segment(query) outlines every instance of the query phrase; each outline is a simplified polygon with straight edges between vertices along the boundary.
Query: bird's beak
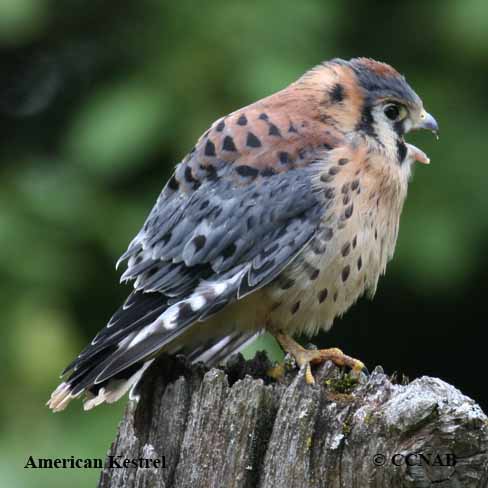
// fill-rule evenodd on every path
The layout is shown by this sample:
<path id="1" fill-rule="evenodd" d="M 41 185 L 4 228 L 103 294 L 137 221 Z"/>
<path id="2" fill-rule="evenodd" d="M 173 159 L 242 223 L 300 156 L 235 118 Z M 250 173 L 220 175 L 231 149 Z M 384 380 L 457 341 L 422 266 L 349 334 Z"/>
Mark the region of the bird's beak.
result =
<path id="1" fill-rule="evenodd" d="M 439 127 L 437 122 L 433 116 L 424 110 L 423 110 L 421 114 L 420 119 L 418 123 L 412 127 L 412 130 L 424 129 L 429 130 L 438 138 Z M 412 160 L 425 164 L 429 164 L 430 160 L 426 154 L 421 150 L 415 146 L 411 144 L 406 144 L 409 150 L 409 154 Z"/>
<path id="2" fill-rule="evenodd" d="M 434 117 L 430 114 L 424 110 L 423 110 L 421 114 L 419 123 L 413 129 L 424 129 L 429 130 L 434 133 L 436 137 L 438 137 L 439 129 L 438 123 Z"/>

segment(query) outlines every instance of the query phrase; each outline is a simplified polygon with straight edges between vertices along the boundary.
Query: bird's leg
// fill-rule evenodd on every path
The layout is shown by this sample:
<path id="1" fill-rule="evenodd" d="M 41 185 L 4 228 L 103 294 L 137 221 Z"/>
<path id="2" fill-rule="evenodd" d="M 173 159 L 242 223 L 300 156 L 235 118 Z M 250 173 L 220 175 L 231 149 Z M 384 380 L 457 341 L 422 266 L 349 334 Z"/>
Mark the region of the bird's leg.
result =
<path id="1" fill-rule="evenodd" d="M 277 332 L 273 334 L 285 352 L 291 354 L 295 359 L 299 367 L 306 366 L 305 379 L 308 384 L 314 384 L 315 381 L 311 372 L 310 364 L 319 364 L 329 360 L 338 366 L 347 366 L 351 368 L 353 374 L 358 375 L 364 367 L 364 364 L 360 361 L 344 354 L 339 348 L 333 348 L 313 350 L 309 350 L 304 348 L 289 336 L 280 332 Z"/>

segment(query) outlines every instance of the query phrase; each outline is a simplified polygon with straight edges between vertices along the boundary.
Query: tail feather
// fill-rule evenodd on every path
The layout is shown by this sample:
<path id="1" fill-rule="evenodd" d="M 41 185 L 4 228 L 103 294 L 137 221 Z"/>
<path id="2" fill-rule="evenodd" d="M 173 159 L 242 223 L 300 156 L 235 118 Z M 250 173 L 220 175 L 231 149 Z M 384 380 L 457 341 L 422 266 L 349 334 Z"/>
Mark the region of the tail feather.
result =
<path id="1" fill-rule="evenodd" d="M 120 309 L 106 327 L 64 372 L 71 374 L 53 393 L 47 404 L 54 411 L 63 410 L 72 399 L 86 392 L 85 409 L 89 409 L 104 402 L 112 402 L 117 400 L 136 385 L 157 354 L 164 351 L 174 353 L 187 344 L 181 345 L 175 340 L 184 334 L 191 326 L 206 327 L 199 319 L 216 312 L 216 305 L 231 300 L 236 294 L 241 275 L 237 275 L 229 279 L 214 283 L 205 282 L 188 297 L 170 305 L 165 297 L 158 300 L 136 291 L 128 300 L 125 306 L 131 315 L 132 321 L 127 323 L 126 327 L 117 327 L 118 321 L 126 319 Z M 211 366 L 242 347 L 255 334 L 237 332 L 226 337 L 210 340 L 205 347 L 195 346 L 185 350 L 191 361 L 206 360 Z M 137 301 L 139 295 L 145 307 Z"/>

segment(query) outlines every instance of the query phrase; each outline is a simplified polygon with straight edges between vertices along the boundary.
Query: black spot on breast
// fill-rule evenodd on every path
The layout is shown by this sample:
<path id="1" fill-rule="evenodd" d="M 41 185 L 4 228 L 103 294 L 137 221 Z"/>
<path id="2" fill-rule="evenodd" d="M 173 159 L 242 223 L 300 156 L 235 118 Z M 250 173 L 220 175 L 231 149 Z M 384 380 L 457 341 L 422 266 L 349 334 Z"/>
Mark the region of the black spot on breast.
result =
<path id="1" fill-rule="evenodd" d="M 312 281 L 317 279 L 320 273 L 320 270 L 314 268 L 310 270 L 310 274 L 309 276 Z"/>
<path id="2" fill-rule="evenodd" d="M 242 165 L 237 167 L 236 166 L 236 171 L 240 176 L 249 177 L 255 177 L 259 174 L 257 169 L 247 165 Z"/>
<path id="3" fill-rule="evenodd" d="M 323 235 L 324 240 L 328 241 L 332 239 L 334 232 L 333 234 L 333 229 L 330 227 L 326 227 L 328 228 L 325 228 L 322 237 Z"/>
<path id="4" fill-rule="evenodd" d="M 353 241 L 352 239 L 352 243 L 353 249 L 355 249 L 357 245 L 357 236 L 354 236 Z"/>
<path id="5" fill-rule="evenodd" d="M 256 148 L 261 146 L 261 142 L 252 132 L 248 132 L 247 138 L 246 142 L 247 146 L 251 147 Z"/>
<path id="6" fill-rule="evenodd" d="M 349 242 L 347 242 L 342 246 L 341 253 L 343 257 L 346 257 L 350 252 L 351 246 Z"/>
<path id="7" fill-rule="evenodd" d="M 330 99 L 332 103 L 338 103 L 343 101 L 345 97 L 345 93 L 344 88 L 341 84 L 337 83 L 336 83 L 329 92 L 330 96 Z"/>
<path id="8" fill-rule="evenodd" d="M 340 168 L 336 166 L 334 166 L 330 168 L 328 172 L 329 172 L 329 174 L 334 176 L 334 174 L 335 176 L 338 172 L 339 174 Z"/>
<path id="9" fill-rule="evenodd" d="M 362 266 L 362 257 L 360 256 L 357 261 L 357 267 L 358 271 L 361 270 Z"/>
<path id="10" fill-rule="evenodd" d="M 333 176 L 327 174 L 323 174 L 320 176 L 320 180 L 325 183 L 327 183 L 331 182 L 334 178 Z"/>
<path id="11" fill-rule="evenodd" d="M 271 136 L 276 136 L 281 137 L 281 133 L 277 126 L 271 123 L 269 125 L 269 130 L 268 134 Z"/>
<path id="12" fill-rule="evenodd" d="M 245 126 L 247 123 L 247 118 L 244 114 L 240 116 L 237 121 L 237 124 L 241 126 Z"/>
<path id="13" fill-rule="evenodd" d="M 216 127 L 216 131 L 221 132 L 222 132 L 225 127 L 225 123 L 223 120 L 219 122 Z"/>
<path id="14" fill-rule="evenodd" d="M 344 218 L 347 219 L 351 217 L 353 213 L 353 205 L 352 203 L 347 207 L 346 208 L 344 212 Z"/>
<path id="15" fill-rule="evenodd" d="M 292 133 L 296 133 L 298 132 L 294 125 L 292 124 L 294 123 L 290 123 L 289 127 L 288 132 Z"/>
<path id="16" fill-rule="evenodd" d="M 205 146 L 205 150 L 204 152 L 205 156 L 210 156 L 208 157 L 215 156 L 215 147 L 214 143 L 210 140 L 208 140 Z"/>
<path id="17" fill-rule="evenodd" d="M 200 210 L 202 210 L 209 206 L 209 202 L 210 201 L 206 200 L 205 201 L 204 200 L 200 206 Z"/>
<path id="18" fill-rule="evenodd" d="M 336 302 L 338 298 L 338 293 L 337 290 L 334 294 L 333 298 L 334 302 Z"/>
<path id="19" fill-rule="evenodd" d="M 339 159 L 338 163 L 340 166 L 344 166 L 344 165 L 348 164 L 349 160 L 350 159 L 342 158 L 340 159 Z"/>
<path id="20" fill-rule="evenodd" d="M 355 180 L 351 183 L 351 189 L 352 191 L 356 190 L 359 186 L 359 180 L 357 179 Z"/>
<path id="21" fill-rule="evenodd" d="M 407 153 L 407 147 L 399 138 L 396 143 L 397 145 L 397 150 L 398 160 L 400 164 L 405 160 Z"/>
<path id="22" fill-rule="evenodd" d="M 261 120 L 265 120 L 265 121 L 269 119 L 267 118 L 269 118 L 267 114 L 263 112 L 263 113 L 260 114 L 258 118 Z"/>
<path id="23" fill-rule="evenodd" d="M 348 205 L 350 201 L 350 197 L 349 194 L 347 194 L 343 196 L 343 203 L 344 205 Z"/>
<path id="24" fill-rule="evenodd" d="M 286 152 L 280 152 L 278 156 L 281 164 L 287 164 L 289 161 L 289 154 Z"/>
<path id="25" fill-rule="evenodd" d="M 202 235 L 198 235 L 200 236 L 196 236 L 193 240 L 193 244 L 194 242 L 196 252 L 197 252 L 203 248 L 206 242 L 206 237 Z"/>
<path id="26" fill-rule="evenodd" d="M 234 152 L 237 150 L 232 137 L 228 135 L 224 137 L 224 138 L 222 146 L 222 149 L 226 151 L 230 151 Z"/>
<path id="27" fill-rule="evenodd" d="M 168 184 L 168 186 L 171 190 L 176 191 L 179 189 L 179 183 L 176 179 L 174 175 L 173 175 L 169 181 Z"/>
<path id="28" fill-rule="evenodd" d="M 322 290 L 318 293 L 318 299 L 319 303 L 321 303 L 325 301 L 328 295 L 328 289 L 326 288 Z"/>
<path id="29" fill-rule="evenodd" d="M 326 189 L 325 188 L 324 194 L 325 198 L 329 199 L 333 199 L 335 196 L 335 189 L 331 187 Z"/>
<path id="30" fill-rule="evenodd" d="M 284 290 L 290 289 L 295 283 L 296 282 L 292 279 L 288 279 L 281 284 L 281 289 Z"/>
<path id="31" fill-rule="evenodd" d="M 313 252 L 318 255 L 324 254 L 326 250 L 326 245 L 320 239 L 316 238 L 311 241 L 310 246 Z"/>
<path id="32" fill-rule="evenodd" d="M 350 272 L 350 266 L 348 265 L 344 267 L 341 274 L 342 281 L 344 282 L 348 279 Z"/>
<path id="33" fill-rule="evenodd" d="M 349 183 L 345 183 L 342 187 L 341 191 L 344 195 L 345 194 L 349 191 Z"/>
<path id="34" fill-rule="evenodd" d="M 378 237 L 378 235 L 377 228 L 376 230 L 375 228 L 374 237 L 376 241 Z"/>
<path id="35" fill-rule="evenodd" d="M 294 314 L 299 310 L 300 306 L 300 301 L 297 301 L 291 308 L 291 313 Z"/>

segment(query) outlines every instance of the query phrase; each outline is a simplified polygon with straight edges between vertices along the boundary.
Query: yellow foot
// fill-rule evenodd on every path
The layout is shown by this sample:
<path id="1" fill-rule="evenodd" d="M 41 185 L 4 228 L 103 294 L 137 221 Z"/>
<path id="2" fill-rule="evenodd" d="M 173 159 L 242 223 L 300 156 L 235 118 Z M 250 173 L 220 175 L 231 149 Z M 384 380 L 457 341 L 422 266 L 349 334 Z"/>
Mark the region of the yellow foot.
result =
<path id="1" fill-rule="evenodd" d="M 275 337 L 285 351 L 294 357 L 299 367 L 306 366 L 305 379 L 308 384 L 314 384 L 315 380 L 311 372 L 310 364 L 320 364 L 329 360 L 338 366 L 347 366 L 351 368 L 353 375 L 358 376 L 365 366 L 361 361 L 346 355 L 338 348 L 333 348 L 317 350 L 308 350 L 304 348 L 290 337 L 282 333 L 274 333 Z"/>
<path id="2" fill-rule="evenodd" d="M 285 367 L 283 363 L 279 363 L 274 366 L 270 368 L 266 371 L 266 375 L 276 380 L 280 380 L 284 376 L 285 372 Z"/>

